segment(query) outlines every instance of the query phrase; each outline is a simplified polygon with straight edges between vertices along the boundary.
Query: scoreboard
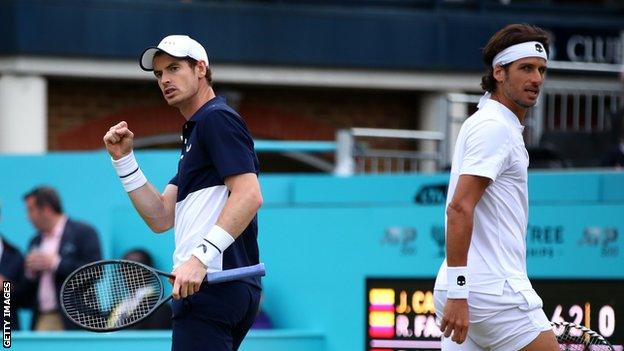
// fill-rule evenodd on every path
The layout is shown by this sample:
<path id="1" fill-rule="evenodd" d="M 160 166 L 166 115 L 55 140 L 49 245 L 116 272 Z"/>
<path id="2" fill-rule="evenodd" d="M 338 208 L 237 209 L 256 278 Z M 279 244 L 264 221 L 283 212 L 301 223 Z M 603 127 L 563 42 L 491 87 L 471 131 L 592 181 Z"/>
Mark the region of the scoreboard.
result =
<path id="1" fill-rule="evenodd" d="M 566 321 L 585 326 L 597 332 L 615 346 L 620 346 L 624 344 L 624 325 L 620 324 L 624 321 L 624 281 L 620 280 L 545 280 L 531 279 L 532 285 L 544 302 L 544 310 L 548 318 L 552 321 Z M 623 349 L 619 347 L 615 349 Z"/>
<path id="2" fill-rule="evenodd" d="M 371 351 L 414 350 L 439 350 L 441 333 L 436 323 L 433 295 L 434 280 L 430 279 L 382 279 L 367 279 L 366 284 L 367 299 L 366 350 Z"/>
<path id="3" fill-rule="evenodd" d="M 406 351 L 419 350 L 426 351 L 439 350 L 441 333 L 436 323 L 433 295 L 434 279 L 408 279 L 368 278 L 366 282 L 366 351 Z M 601 334 L 615 346 L 617 350 L 621 350 L 624 343 L 624 325 L 618 325 L 617 321 L 624 322 L 624 280 L 577 280 L 531 279 L 532 285 L 544 302 L 544 310 L 548 318 L 554 321 L 566 321 L 586 326 Z"/>

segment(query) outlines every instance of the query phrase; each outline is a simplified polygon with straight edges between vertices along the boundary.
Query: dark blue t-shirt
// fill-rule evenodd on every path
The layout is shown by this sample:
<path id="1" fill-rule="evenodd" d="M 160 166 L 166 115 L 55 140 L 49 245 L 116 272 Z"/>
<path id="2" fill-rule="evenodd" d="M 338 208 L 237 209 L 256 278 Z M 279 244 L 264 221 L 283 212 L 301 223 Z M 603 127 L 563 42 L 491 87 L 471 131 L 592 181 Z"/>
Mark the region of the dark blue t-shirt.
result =
<path id="1" fill-rule="evenodd" d="M 206 103 L 184 124 L 182 132 L 182 149 L 177 173 L 169 182 L 178 187 L 175 215 L 175 226 L 176 248 L 174 254 L 174 268 L 190 258 L 191 252 L 200 242 L 216 222 L 230 194 L 224 182 L 226 177 L 247 173 L 259 174 L 259 166 L 252 139 L 245 123 L 238 113 L 228 106 L 223 97 L 217 96 Z M 209 263 L 208 271 L 211 272 L 259 264 L 259 253 L 257 241 L 257 215 L 238 238 L 216 259 Z M 249 278 L 244 280 L 260 288 L 260 278 Z"/>

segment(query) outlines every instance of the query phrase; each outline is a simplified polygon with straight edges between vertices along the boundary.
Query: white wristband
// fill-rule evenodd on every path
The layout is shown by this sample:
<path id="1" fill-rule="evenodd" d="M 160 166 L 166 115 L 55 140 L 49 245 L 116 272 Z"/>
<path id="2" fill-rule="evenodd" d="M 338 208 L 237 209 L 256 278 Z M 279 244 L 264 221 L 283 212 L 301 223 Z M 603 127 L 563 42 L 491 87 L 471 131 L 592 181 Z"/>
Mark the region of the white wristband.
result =
<path id="1" fill-rule="evenodd" d="M 147 180 L 140 168 L 134 156 L 133 151 L 131 153 L 123 157 L 118 160 L 111 159 L 113 166 L 115 169 L 126 192 L 130 192 L 144 185 L 147 181 Z"/>
<path id="2" fill-rule="evenodd" d="M 220 255 L 234 242 L 234 238 L 225 230 L 217 225 L 214 225 L 212 228 L 204 238 L 202 238 L 202 242 L 192 251 L 192 255 L 198 258 L 204 265 L 208 267 L 210 262 Z"/>
<path id="3" fill-rule="evenodd" d="M 467 299 L 469 291 L 468 288 L 468 270 L 466 266 L 461 267 L 447 267 L 447 283 L 448 287 L 447 298 L 452 299 Z"/>

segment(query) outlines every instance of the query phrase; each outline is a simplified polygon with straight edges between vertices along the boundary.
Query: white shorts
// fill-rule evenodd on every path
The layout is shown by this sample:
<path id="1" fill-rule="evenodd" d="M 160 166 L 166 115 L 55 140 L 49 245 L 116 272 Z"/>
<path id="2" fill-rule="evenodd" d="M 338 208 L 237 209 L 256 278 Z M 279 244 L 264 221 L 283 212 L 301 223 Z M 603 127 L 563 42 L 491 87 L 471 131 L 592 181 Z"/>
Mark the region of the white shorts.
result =
<path id="1" fill-rule="evenodd" d="M 551 324 L 542 309 L 543 303 L 541 299 L 533 289 L 515 292 L 506 282 L 502 296 L 470 292 L 468 300 L 470 322 L 467 341 L 459 345 L 448 338 L 442 337 L 442 351 L 516 351 L 521 349 L 537 338 L 540 333 L 552 329 Z M 438 322 L 441 323 L 447 292 L 442 290 L 434 290 L 434 300 Z"/>

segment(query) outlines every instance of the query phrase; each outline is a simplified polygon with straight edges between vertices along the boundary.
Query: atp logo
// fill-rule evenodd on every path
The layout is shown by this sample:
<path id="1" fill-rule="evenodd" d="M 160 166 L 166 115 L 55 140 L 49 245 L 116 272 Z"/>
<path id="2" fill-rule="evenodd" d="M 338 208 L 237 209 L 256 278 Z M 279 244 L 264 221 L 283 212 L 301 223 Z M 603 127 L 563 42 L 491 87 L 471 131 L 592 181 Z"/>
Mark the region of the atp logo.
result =
<path id="1" fill-rule="evenodd" d="M 436 244 L 438 249 L 437 253 L 437 257 L 445 257 L 445 226 L 443 225 L 433 225 L 434 226 L 431 226 L 430 234 L 431 232 L 431 237 Z"/>
<path id="2" fill-rule="evenodd" d="M 590 226 L 583 229 L 582 237 L 578 242 L 579 245 L 600 248 L 600 253 L 602 257 L 619 257 L 619 248 L 618 241 L 619 233 L 618 228 L 610 226 L 603 227 L 599 226 Z"/>
<path id="3" fill-rule="evenodd" d="M 411 255 L 416 254 L 417 250 L 415 243 L 417 236 L 417 230 L 413 227 L 409 227 L 393 226 L 385 229 L 384 235 L 381 241 L 381 245 L 386 245 L 399 246 L 401 254 L 406 255 Z"/>

